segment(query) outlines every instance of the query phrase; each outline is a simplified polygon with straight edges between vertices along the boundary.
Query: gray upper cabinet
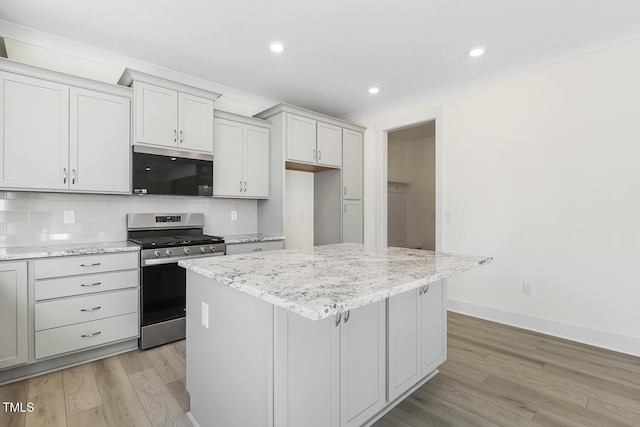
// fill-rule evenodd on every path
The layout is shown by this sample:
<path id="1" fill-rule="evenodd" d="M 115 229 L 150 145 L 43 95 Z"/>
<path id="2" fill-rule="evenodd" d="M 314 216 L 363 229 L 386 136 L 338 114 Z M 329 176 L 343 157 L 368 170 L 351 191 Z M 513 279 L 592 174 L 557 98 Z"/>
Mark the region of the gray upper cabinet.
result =
<path id="1" fill-rule="evenodd" d="M 91 81 L 19 64 L 13 64 L 0 61 L 0 76 L 0 95 L 1 99 L 0 116 L 0 146 L 3 154 L 0 166 L 0 187 L 10 189 L 110 193 L 130 193 L 130 89 Z"/>
<path id="2" fill-rule="evenodd" d="M 343 132 L 343 173 L 342 177 L 343 187 L 343 199 L 352 199 L 361 200 L 363 196 L 363 133 L 345 129 Z"/>
<path id="3" fill-rule="evenodd" d="M 28 314 L 27 285 L 27 262 L 0 262 L 0 343 L 0 370 L 28 362 L 28 340 L 27 335 Z"/>
<path id="4" fill-rule="evenodd" d="M 342 138 L 340 127 L 318 121 L 305 117 L 293 114 L 287 114 L 287 144 L 286 148 L 287 156 L 287 161 L 307 163 L 330 167 L 338 168 L 342 166 L 342 154 L 341 150 Z"/>
<path id="5" fill-rule="evenodd" d="M 270 124 L 261 120 L 244 117 L 222 112 L 216 112 L 215 124 L 214 153 L 214 180 L 213 195 L 219 197 L 250 198 L 260 199 L 269 197 Z"/>
<path id="6" fill-rule="evenodd" d="M 133 70 L 127 69 L 119 80 L 119 84 L 134 87 L 134 144 L 211 154 L 213 150 L 213 102 L 220 94 L 165 79 Z"/>

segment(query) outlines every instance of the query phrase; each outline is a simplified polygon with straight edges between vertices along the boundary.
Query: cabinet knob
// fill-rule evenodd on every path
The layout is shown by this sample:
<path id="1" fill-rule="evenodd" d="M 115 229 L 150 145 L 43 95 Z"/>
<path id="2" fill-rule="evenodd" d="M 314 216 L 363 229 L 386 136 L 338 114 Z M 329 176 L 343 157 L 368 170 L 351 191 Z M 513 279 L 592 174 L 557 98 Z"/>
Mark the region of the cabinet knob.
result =
<path id="1" fill-rule="evenodd" d="M 313 152 L 313 160 L 317 159 L 316 158 L 316 149 L 314 149 Z"/>
<path id="2" fill-rule="evenodd" d="M 244 192 L 248 191 L 247 190 L 247 184 L 245 180 L 244 182 Z"/>
<path id="3" fill-rule="evenodd" d="M 350 311 L 347 311 L 345 314 L 344 324 L 345 324 L 349 321 L 350 315 Z"/>
<path id="4" fill-rule="evenodd" d="M 321 152 L 322 151 L 318 150 L 318 160 L 321 160 Z"/>
<path id="5" fill-rule="evenodd" d="M 183 142 L 183 130 L 180 130 L 180 144 L 184 143 Z"/>
<path id="6" fill-rule="evenodd" d="M 76 173 L 75 169 L 72 169 L 72 184 L 75 184 L 76 180 Z"/>
<path id="7" fill-rule="evenodd" d="M 339 326 L 339 325 L 341 321 L 342 314 L 340 313 L 339 313 L 336 318 L 335 325 L 336 327 Z"/>
<path id="8" fill-rule="evenodd" d="M 178 130 L 174 129 L 174 141 L 172 142 L 176 143 L 177 141 L 177 131 Z"/>
<path id="9" fill-rule="evenodd" d="M 346 185 L 343 190 L 343 196 L 346 196 L 347 192 Z"/>
<path id="10" fill-rule="evenodd" d="M 67 172 L 66 168 L 63 168 L 63 183 L 66 184 L 67 182 Z"/>

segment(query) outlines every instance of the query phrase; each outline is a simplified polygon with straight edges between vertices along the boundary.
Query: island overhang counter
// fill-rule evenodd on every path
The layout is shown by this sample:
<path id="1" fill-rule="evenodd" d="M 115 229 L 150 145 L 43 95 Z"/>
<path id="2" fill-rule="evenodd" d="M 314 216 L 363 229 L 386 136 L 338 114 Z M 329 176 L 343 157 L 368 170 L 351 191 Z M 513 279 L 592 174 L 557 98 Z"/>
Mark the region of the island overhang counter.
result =
<path id="1" fill-rule="evenodd" d="M 368 426 L 438 372 L 437 367 L 446 360 L 446 278 L 491 262 L 492 258 L 358 244 L 339 244 L 232 256 L 179 261 L 187 271 L 187 386 L 191 399 L 189 417 L 196 426 Z"/>

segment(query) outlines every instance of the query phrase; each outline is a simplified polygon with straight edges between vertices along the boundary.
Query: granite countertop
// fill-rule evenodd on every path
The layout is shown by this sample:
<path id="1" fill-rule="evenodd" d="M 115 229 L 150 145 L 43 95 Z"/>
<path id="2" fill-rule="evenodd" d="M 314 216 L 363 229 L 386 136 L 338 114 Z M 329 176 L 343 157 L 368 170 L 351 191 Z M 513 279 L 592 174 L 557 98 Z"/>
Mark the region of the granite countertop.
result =
<path id="1" fill-rule="evenodd" d="M 203 276 L 219 281 L 228 286 L 313 320 L 319 320 L 402 293 L 483 265 L 492 261 L 491 257 L 462 255 L 421 250 L 353 244 L 339 244 L 306 248 L 271 251 L 258 254 L 244 254 L 231 257 L 212 257 L 179 261 L 179 265 Z"/>
<path id="2" fill-rule="evenodd" d="M 0 261 L 18 260 L 77 255 L 81 255 L 135 251 L 140 250 L 140 246 L 124 241 L 116 241 L 114 242 L 99 242 L 52 245 L 32 246 L 0 248 Z"/>
<path id="3" fill-rule="evenodd" d="M 272 235 L 260 233 L 250 233 L 248 234 L 238 234 L 228 235 L 224 236 L 225 242 L 227 244 L 252 243 L 257 242 L 272 241 L 276 241 L 285 240 L 285 236 L 279 235 Z"/>

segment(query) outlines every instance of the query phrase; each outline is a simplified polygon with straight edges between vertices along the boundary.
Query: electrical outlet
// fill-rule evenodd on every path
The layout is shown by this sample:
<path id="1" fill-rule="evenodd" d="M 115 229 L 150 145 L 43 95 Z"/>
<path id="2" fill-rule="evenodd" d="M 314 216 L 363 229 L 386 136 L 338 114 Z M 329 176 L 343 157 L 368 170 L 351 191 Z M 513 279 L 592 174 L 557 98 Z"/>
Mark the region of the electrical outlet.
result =
<path id="1" fill-rule="evenodd" d="M 533 282 L 529 282 L 525 281 L 523 283 L 523 289 L 522 287 L 523 294 L 528 295 L 533 295 L 534 285 L 533 287 Z"/>
<path id="2" fill-rule="evenodd" d="M 209 308 L 207 304 L 203 302 L 202 301 L 201 318 L 201 322 L 202 326 L 208 329 L 209 327 Z"/>
<path id="3" fill-rule="evenodd" d="M 71 224 L 75 223 L 75 211 L 71 210 L 65 210 L 64 213 L 64 223 L 67 224 Z"/>
<path id="4" fill-rule="evenodd" d="M 231 219 L 232 221 L 236 221 L 237 219 L 237 211 L 231 211 Z"/>

